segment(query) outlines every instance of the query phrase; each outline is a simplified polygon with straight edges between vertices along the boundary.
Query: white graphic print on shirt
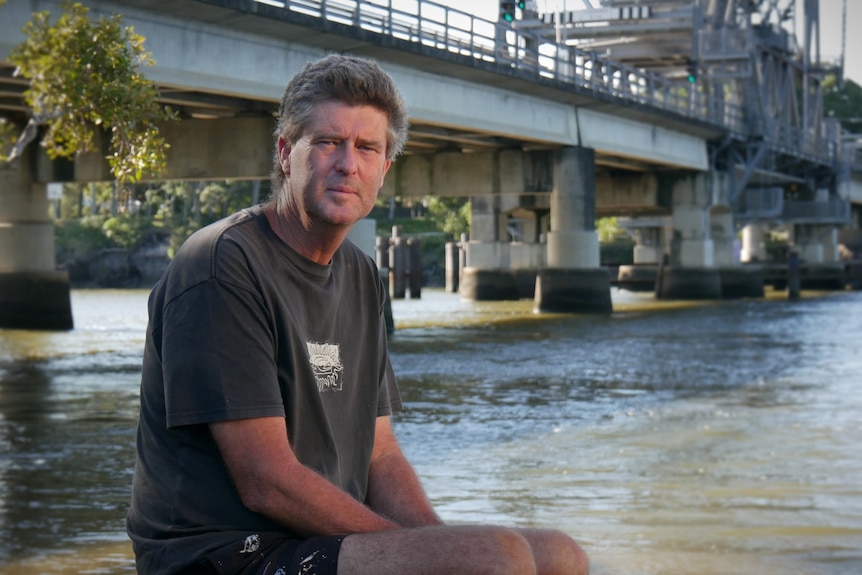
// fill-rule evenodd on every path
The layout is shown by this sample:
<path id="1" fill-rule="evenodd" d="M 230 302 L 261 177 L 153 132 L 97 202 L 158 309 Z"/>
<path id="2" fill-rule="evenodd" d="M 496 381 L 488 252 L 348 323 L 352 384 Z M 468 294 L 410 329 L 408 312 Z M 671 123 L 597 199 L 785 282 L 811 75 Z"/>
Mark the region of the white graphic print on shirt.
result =
<path id="1" fill-rule="evenodd" d="M 344 368 L 341 362 L 339 345 L 335 344 L 319 343 L 307 342 L 307 346 L 310 362 L 317 384 L 319 392 L 341 391 L 343 383 L 342 373 Z"/>

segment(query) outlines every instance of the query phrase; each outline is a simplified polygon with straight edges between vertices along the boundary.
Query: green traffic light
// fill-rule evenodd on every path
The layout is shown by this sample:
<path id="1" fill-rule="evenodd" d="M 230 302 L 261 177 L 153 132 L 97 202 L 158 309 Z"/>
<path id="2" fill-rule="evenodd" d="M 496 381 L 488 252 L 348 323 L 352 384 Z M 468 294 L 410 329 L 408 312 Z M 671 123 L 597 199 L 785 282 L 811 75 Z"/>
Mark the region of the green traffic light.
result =
<path id="1" fill-rule="evenodd" d="M 510 13 L 506 13 L 503 17 L 506 22 L 512 22 L 514 19 L 514 15 Z"/>
<path id="2" fill-rule="evenodd" d="M 518 3 L 517 1 L 517 6 L 519 9 L 524 10 L 526 9 L 526 1 L 519 1 Z"/>

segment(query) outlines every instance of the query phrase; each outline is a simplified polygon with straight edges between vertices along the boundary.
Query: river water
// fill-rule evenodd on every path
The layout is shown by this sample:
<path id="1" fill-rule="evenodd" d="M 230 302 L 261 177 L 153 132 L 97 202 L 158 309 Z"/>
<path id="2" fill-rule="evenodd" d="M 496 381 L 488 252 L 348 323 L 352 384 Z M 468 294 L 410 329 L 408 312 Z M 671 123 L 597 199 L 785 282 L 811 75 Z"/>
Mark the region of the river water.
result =
<path id="1" fill-rule="evenodd" d="M 791 302 L 776 294 L 763 300 L 692 304 L 654 302 L 650 296 L 614 290 L 611 317 L 533 315 L 530 302 L 476 303 L 434 290 L 423 290 L 422 299 L 393 302 L 397 330 L 390 345 L 407 408 L 394 422 L 402 444 L 443 518 L 454 523 L 474 522 L 557 527 L 578 538 L 589 554 L 596 575 L 859 575 L 862 567 L 862 292 L 815 294 Z M 76 329 L 66 334 L 0 330 L 0 575 L 135 573 L 122 523 L 131 481 L 141 353 L 146 322 L 146 290 L 72 292 Z"/>

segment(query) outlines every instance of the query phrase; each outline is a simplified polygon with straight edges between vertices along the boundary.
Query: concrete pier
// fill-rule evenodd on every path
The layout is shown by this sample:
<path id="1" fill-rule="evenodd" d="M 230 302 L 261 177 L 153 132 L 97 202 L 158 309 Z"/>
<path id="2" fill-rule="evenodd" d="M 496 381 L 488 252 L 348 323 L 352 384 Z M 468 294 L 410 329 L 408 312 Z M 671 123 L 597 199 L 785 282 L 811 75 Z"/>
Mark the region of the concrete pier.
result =
<path id="1" fill-rule="evenodd" d="M 832 263 L 803 263 L 800 267 L 800 289 L 807 290 L 843 291 L 847 283 L 844 264 L 839 262 Z"/>
<path id="2" fill-rule="evenodd" d="M 765 279 L 763 266 L 755 264 L 725 266 L 719 267 L 721 291 L 721 298 L 726 299 L 757 298 L 763 298 L 765 293 L 764 286 Z"/>
<path id="3" fill-rule="evenodd" d="M 621 289 L 637 292 L 647 292 L 654 291 L 659 268 L 659 264 L 636 264 L 634 265 L 623 265 L 619 266 L 617 277 L 617 286 Z"/>
<path id="4" fill-rule="evenodd" d="M 722 280 L 721 271 L 715 267 L 676 267 L 670 266 L 665 268 L 660 283 L 660 291 L 656 294 L 659 299 L 692 300 L 713 300 L 722 298 Z"/>
<path id="5" fill-rule="evenodd" d="M 461 298 L 479 301 L 493 301 L 516 300 L 520 299 L 520 293 L 515 275 L 512 271 L 499 269 L 484 269 L 476 267 L 467 267 L 462 270 L 460 290 Z"/>
<path id="6" fill-rule="evenodd" d="M 47 197 L 47 186 L 36 180 L 40 166 L 47 172 L 47 159 L 35 157 L 41 155 L 31 147 L 8 169 L 0 170 L 0 281 L 0 328 L 51 330 L 71 330 L 73 326 L 68 273 L 55 271 L 54 227 L 49 215 L 49 201 Z M 46 172 L 44 180 L 48 181 L 51 175 Z"/>
<path id="7" fill-rule="evenodd" d="M 538 271 L 534 299 L 534 309 L 537 313 L 546 312 L 579 312 L 610 313 L 612 309 L 608 271 L 600 266 L 598 237 L 595 231 L 595 151 L 588 148 L 567 147 L 555 152 L 550 214 L 551 228 L 547 236 L 547 268 Z"/>
<path id="8" fill-rule="evenodd" d="M 714 265 L 714 247 L 710 232 L 711 178 L 715 174 L 692 173 L 664 176 L 673 199 L 673 236 L 671 242 L 669 266 L 662 268 L 661 281 L 657 284 L 656 297 L 662 299 L 696 300 L 711 299 L 720 299 L 722 295 L 721 271 Z"/>

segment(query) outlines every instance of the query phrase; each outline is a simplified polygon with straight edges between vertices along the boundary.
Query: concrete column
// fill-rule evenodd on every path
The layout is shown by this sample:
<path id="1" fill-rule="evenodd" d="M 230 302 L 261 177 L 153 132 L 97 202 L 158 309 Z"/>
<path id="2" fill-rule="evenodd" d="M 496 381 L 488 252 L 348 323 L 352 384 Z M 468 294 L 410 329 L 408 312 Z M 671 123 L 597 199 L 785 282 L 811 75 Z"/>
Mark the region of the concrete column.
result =
<path id="1" fill-rule="evenodd" d="M 376 221 L 371 218 L 366 218 L 357 222 L 348 233 L 348 238 L 367 254 L 372 258 L 376 258 L 376 243 L 377 239 L 376 234 Z"/>
<path id="2" fill-rule="evenodd" d="M 35 163 L 33 145 L 29 150 L 8 169 L 0 170 L 0 328 L 58 330 L 67 330 L 73 327 L 68 273 L 55 271 L 54 231 L 49 212 L 50 205 L 45 184 L 35 182 Z"/>
<path id="3" fill-rule="evenodd" d="M 824 250 L 821 235 L 823 231 L 823 226 L 805 224 L 800 225 L 795 225 L 793 235 L 797 250 L 800 256 L 802 262 L 810 264 L 818 264 L 824 262 Z"/>
<path id="4" fill-rule="evenodd" d="M 501 230 L 505 230 L 503 215 L 494 196 L 473 196 L 471 200 L 471 214 L 470 241 L 464 246 L 466 254 L 466 266 L 462 269 L 460 291 L 462 298 L 480 301 L 511 300 L 519 300 L 519 293 L 514 276 L 509 271 L 509 243 L 501 241 Z"/>
<path id="5" fill-rule="evenodd" d="M 742 263 L 764 262 L 767 258 L 765 243 L 765 224 L 752 223 L 746 226 L 742 230 L 742 247 L 740 257 Z"/>
<path id="6" fill-rule="evenodd" d="M 673 238 L 671 242 L 671 265 L 683 267 L 714 267 L 714 248 L 713 241 L 709 234 L 709 211 L 707 207 L 703 206 L 682 205 L 673 207 Z"/>
<path id="7" fill-rule="evenodd" d="M 711 232 L 713 237 L 715 253 L 715 264 L 719 268 L 721 281 L 721 295 L 724 299 L 747 298 L 760 298 L 764 296 L 764 270 L 762 266 L 757 264 L 750 264 L 743 266 L 736 254 L 736 233 L 733 222 L 733 216 L 731 210 L 726 206 L 713 206 L 710 212 Z"/>
<path id="8" fill-rule="evenodd" d="M 617 286 L 621 289 L 641 292 L 654 291 L 656 279 L 661 261 L 666 249 L 666 227 L 657 225 L 644 225 L 632 228 L 635 241 L 633 253 L 633 265 L 621 265 L 618 270 L 617 277 Z"/>
<path id="9" fill-rule="evenodd" d="M 560 269 L 597 268 L 600 264 L 600 258 L 598 237 L 595 231 L 595 151 L 588 148 L 566 148 L 555 155 L 554 182 L 551 196 L 550 219 L 551 228 L 547 235 L 547 267 Z"/>
<path id="10" fill-rule="evenodd" d="M 497 207 L 493 197 L 485 196 L 475 196 L 470 199 L 471 216 L 470 235 L 470 241 L 493 242 L 499 241 L 500 237 L 500 223 L 501 217 L 499 208 Z"/>
<path id="11" fill-rule="evenodd" d="M 656 296 L 663 299 L 721 299 L 721 277 L 714 260 L 714 247 L 710 232 L 710 208 L 715 175 L 704 173 L 686 173 L 663 176 L 659 186 L 669 186 L 673 204 L 673 235 L 668 266 L 663 268 Z"/>
<path id="12" fill-rule="evenodd" d="M 733 223 L 733 216 L 730 210 L 727 206 L 715 206 L 709 211 L 710 232 L 713 242 L 713 247 L 714 253 L 713 258 L 715 266 L 733 266 L 738 262 L 735 253 L 735 245 L 736 235 Z"/>
<path id="13" fill-rule="evenodd" d="M 793 226 L 794 242 L 800 258 L 800 283 L 802 289 L 829 290 L 843 290 L 846 283 L 844 275 L 844 264 L 839 260 L 838 247 L 838 232 L 834 225 L 800 224 Z"/>
<path id="14" fill-rule="evenodd" d="M 663 254 L 662 239 L 662 233 L 663 229 L 658 227 L 635 228 L 635 244 L 633 254 L 633 261 L 635 265 L 658 265 Z"/>
<path id="15" fill-rule="evenodd" d="M 547 268 L 539 271 L 537 276 L 534 301 L 536 312 L 592 312 L 609 313 L 612 309 L 610 298 L 610 282 L 607 270 L 600 266 L 598 239 L 595 229 L 595 151 L 591 149 L 568 147 L 555 152 L 550 212 L 551 228 L 547 236 Z"/>

